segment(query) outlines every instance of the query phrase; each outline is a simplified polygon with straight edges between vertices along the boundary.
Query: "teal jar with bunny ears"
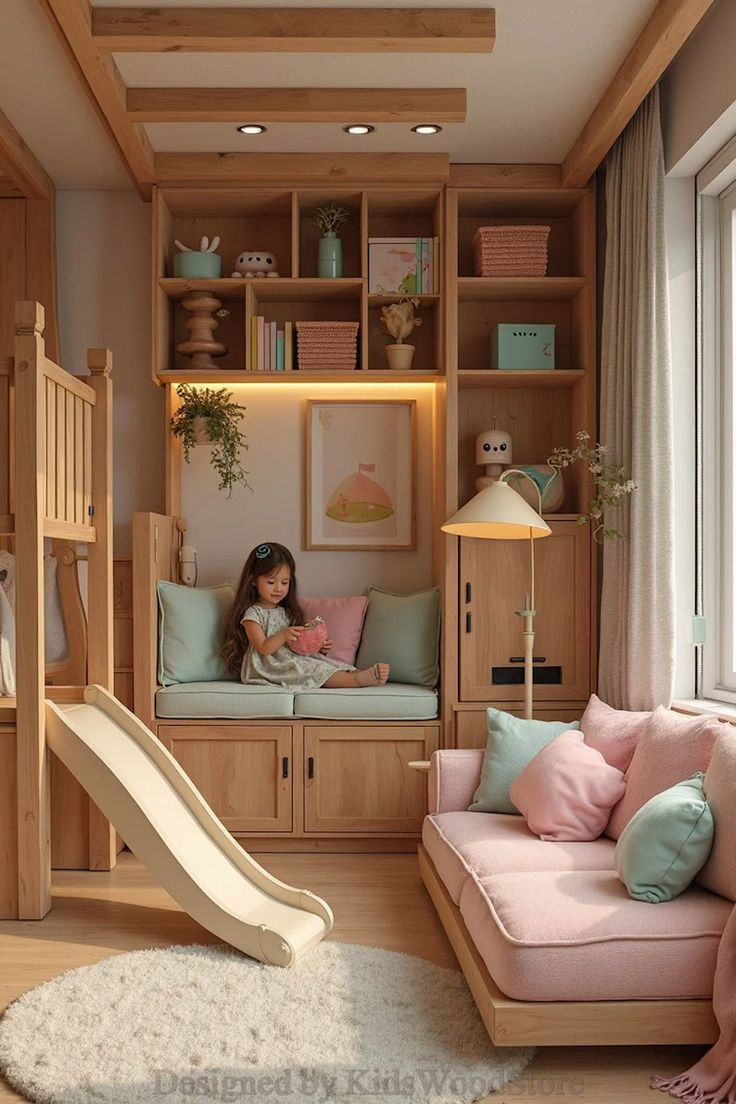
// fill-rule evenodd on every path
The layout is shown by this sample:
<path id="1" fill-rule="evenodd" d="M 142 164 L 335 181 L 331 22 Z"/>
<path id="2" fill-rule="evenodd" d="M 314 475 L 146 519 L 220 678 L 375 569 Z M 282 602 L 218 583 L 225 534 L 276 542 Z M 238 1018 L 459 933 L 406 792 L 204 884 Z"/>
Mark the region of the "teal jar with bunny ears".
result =
<path id="1" fill-rule="evenodd" d="M 173 264 L 173 273 L 175 277 L 202 279 L 219 278 L 221 274 L 221 257 L 214 252 L 220 244 L 220 237 L 214 237 L 211 242 L 204 236 L 201 241 L 199 250 L 192 250 L 176 239 L 175 244 L 180 251 L 174 255 Z"/>

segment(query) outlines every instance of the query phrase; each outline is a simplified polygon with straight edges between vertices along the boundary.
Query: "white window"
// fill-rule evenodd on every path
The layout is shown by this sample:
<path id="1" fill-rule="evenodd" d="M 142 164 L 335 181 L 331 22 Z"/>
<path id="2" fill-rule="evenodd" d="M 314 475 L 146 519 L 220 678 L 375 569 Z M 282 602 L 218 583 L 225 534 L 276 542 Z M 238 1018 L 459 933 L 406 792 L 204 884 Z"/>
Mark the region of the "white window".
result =
<path id="1" fill-rule="evenodd" d="M 697 603 L 705 616 L 706 638 L 698 673 L 698 696 L 736 703 L 736 451 L 734 388 L 736 377 L 736 181 L 723 188 L 724 181 L 736 177 L 736 163 L 732 142 L 698 178 L 700 221 L 700 325 L 699 406 L 699 501 L 698 534 L 699 558 Z"/>

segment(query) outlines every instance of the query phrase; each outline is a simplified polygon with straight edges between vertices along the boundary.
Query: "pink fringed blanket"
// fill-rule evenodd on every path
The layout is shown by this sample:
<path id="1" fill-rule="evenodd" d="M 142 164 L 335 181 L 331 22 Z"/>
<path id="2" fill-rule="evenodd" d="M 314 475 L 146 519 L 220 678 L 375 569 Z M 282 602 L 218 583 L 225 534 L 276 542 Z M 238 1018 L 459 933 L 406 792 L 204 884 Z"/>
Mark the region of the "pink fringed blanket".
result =
<path id="1" fill-rule="evenodd" d="M 689 1104 L 736 1104 L 736 906 L 732 911 L 721 938 L 719 946 L 714 983 L 713 1006 L 720 1033 L 718 1040 L 699 1062 L 676 1078 L 654 1078 L 652 1085 Z"/>

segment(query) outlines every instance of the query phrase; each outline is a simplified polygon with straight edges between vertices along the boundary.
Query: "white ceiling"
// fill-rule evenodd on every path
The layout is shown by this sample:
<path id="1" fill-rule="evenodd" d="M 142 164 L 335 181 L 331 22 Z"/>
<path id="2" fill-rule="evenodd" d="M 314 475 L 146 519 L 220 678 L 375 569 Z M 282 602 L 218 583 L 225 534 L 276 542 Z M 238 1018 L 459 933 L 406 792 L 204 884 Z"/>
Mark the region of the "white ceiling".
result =
<path id="1" fill-rule="evenodd" d="M 115 59 L 128 86 L 175 86 L 468 87 L 468 118 L 464 124 L 447 124 L 440 135 L 429 138 L 412 134 L 406 124 L 380 124 L 374 134 L 360 139 L 345 135 L 338 124 L 303 125 L 271 124 L 267 133 L 256 138 L 239 135 L 232 124 L 146 124 L 154 149 L 161 151 L 335 152 L 340 151 L 447 151 L 454 162 L 561 162 L 656 5 L 655 0 L 491 0 L 497 16 L 497 44 L 491 54 L 117 54 Z M 75 85 L 76 77 L 36 0 L 2 0 L 0 7 L 0 104 L 61 188 L 106 188 L 127 186 L 128 179 L 84 93 Z M 421 7 L 463 7 L 475 0 L 422 0 Z M 197 6 L 242 6 L 244 0 L 198 0 Z M 142 0 L 97 0 L 96 6 L 138 6 Z M 315 0 L 279 0 L 278 6 L 310 7 Z M 182 0 L 156 0 L 156 7 L 182 7 Z M 377 0 L 350 0 L 349 6 L 374 7 Z M 321 0 L 321 7 L 346 6 L 348 0 Z M 253 6 L 273 6 L 274 0 L 247 0 Z M 382 2 L 381 6 L 404 6 L 401 0 Z"/>

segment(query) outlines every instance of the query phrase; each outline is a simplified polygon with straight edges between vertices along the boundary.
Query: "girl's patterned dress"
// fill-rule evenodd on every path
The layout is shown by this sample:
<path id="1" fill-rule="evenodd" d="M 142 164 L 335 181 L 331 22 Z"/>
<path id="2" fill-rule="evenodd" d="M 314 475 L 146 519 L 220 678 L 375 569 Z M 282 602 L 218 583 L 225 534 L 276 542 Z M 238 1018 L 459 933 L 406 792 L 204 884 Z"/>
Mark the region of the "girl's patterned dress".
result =
<path id="1" fill-rule="evenodd" d="M 319 689 L 337 671 L 353 671 L 354 667 L 322 655 L 303 656 L 292 652 L 285 644 L 270 655 L 261 655 L 251 645 L 246 649 L 241 668 L 241 682 L 248 684 L 271 684 L 294 690 Z M 260 625 L 266 637 L 271 637 L 289 626 L 288 616 L 282 606 L 271 609 L 255 605 L 248 608 L 243 615 L 242 622 L 251 621 Z"/>

